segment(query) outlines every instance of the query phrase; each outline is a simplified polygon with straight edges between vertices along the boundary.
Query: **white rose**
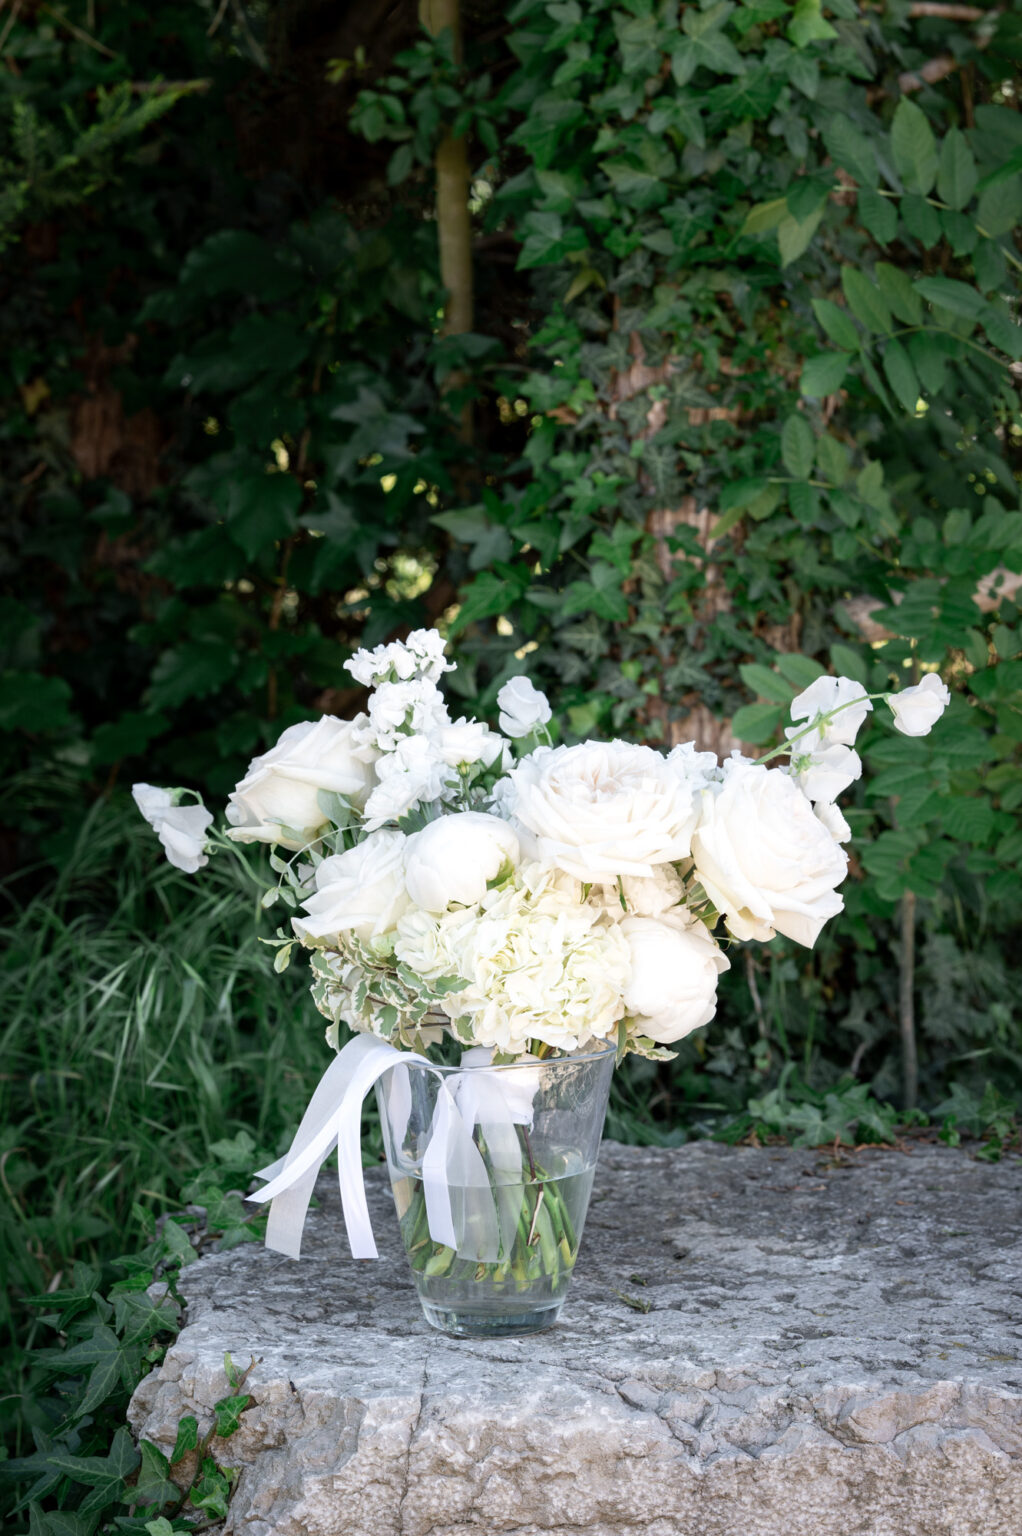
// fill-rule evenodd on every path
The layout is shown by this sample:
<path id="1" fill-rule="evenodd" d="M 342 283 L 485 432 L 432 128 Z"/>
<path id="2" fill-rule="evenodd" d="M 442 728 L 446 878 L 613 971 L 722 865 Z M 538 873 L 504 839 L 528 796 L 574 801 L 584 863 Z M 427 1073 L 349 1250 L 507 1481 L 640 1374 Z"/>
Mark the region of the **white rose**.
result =
<path id="1" fill-rule="evenodd" d="M 549 722 L 552 716 L 551 707 L 545 695 L 535 687 L 528 677 L 521 675 L 512 678 L 502 686 L 497 697 L 500 729 L 509 737 L 518 738 L 528 735 L 538 727 Z"/>
<path id="2" fill-rule="evenodd" d="M 440 913 L 453 902 L 466 906 L 477 904 L 486 893 L 488 881 L 493 880 L 505 863 L 517 864 L 519 856 L 519 841 L 513 829 L 498 817 L 481 812 L 461 812 L 443 816 L 408 838 L 405 851 L 405 883 L 412 901 L 427 911 Z"/>
<path id="3" fill-rule="evenodd" d="M 793 777 L 809 800 L 816 802 L 832 802 L 861 776 L 862 766 L 860 757 L 852 748 L 836 742 L 822 747 L 798 762 L 799 771 Z"/>
<path id="4" fill-rule="evenodd" d="M 515 819 L 527 857 L 554 864 L 584 882 L 615 883 L 619 875 L 651 876 L 656 866 L 687 857 L 698 816 L 697 790 L 685 771 L 652 748 L 616 741 L 609 743 L 587 742 L 573 747 L 540 748 L 521 761 L 508 775 L 508 791 L 501 803 Z"/>
<path id="5" fill-rule="evenodd" d="M 792 720 L 816 723 L 822 715 L 839 708 L 840 712 L 831 720 L 818 727 L 814 735 L 806 736 L 795 744 L 795 753 L 813 751 L 821 742 L 853 745 L 859 730 L 873 706 L 862 684 L 846 677 L 821 676 L 793 701 L 790 711 Z M 789 738 L 806 727 L 800 726 L 785 733 Z"/>
<path id="6" fill-rule="evenodd" d="M 814 813 L 812 805 L 793 780 L 783 771 L 733 760 L 726 765 L 723 785 L 703 791 L 702 819 L 691 843 L 697 877 L 716 909 L 724 915 L 727 927 L 736 938 L 766 941 L 779 932 L 811 948 L 825 922 L 843 909 L 843 900 L 834 889 L 846 875 L 847 856 Z"/>
<path id="7" fill-rule="evenodd" d="M 894 715 L 895 728 L 901 733 L 911 737 L 927 735 L 951 701 L 950 691 L 937 674 L 928 672 L 918 685 L 912 686 L 888 696 L 887 701 Z"/>
<path id="8" fill-rule="evenodd" d="M 316 891 L 304 903 L 304 916 L 293 919 L 293 928 L 302 942 L 315 948 L 317 940 L 336 944 L 343 933 L 349 932 L 366 944 L 393 929 L 410 904 L 403 877 L 404 834 L 395 830 L 382 830 L 374 833 L 349 850 L 324 860 L 316 869 Z"/>
<path id="9" fill-rule="evenodd" d="M 156 832 L 169 862 L 184 872 L 194 873 L 209 862 L 204 852 L 206 835 L 214 817 L 202 804 L 183 805 L 176 802 L 181 793 L 140 783 L 132 786 L 132 795 L 139 810 Z"/>
<path id="10" fill-rule="evenodd" d="M 711 1020 L 715 1014 L 718 975 L 729 968 L 729 962 L 703 924 L 667 915 L 660 918 L 628 916 L 619 925 L 630 946 L 631 972 L 623 995 L 628 1012 L 636 1017 L 637 1032 L 665 1045 L 680 1039 Z"/>
<path id="11" fill-rule="evenodd" d="M 315 722 L 303 722 L 287 728 L 270 751 L 252 760 L 244 777 L 229 798 L 226 815 L 233 828 L 226 835 L 238 842 L 274 842 L 296 850 L 311 841 L 329 825 L 317 799 L 320 791 L 339 793 L 357 806 L 363 804 L 374 776 L 371 764 L 374 754 L 357 743 L 365 716 L 348 721 L 325 715 Z"/>
<path id="12" fill-rule="evenodd" d="M 461 718 L 456 721 L 442 726 L 433 732 L 433 739 L 438 755 L 449 766 L 455 767 L 482 762 L 487 768 L 501 758 L 508 749 L 502 738 L 479 721 Z"/>

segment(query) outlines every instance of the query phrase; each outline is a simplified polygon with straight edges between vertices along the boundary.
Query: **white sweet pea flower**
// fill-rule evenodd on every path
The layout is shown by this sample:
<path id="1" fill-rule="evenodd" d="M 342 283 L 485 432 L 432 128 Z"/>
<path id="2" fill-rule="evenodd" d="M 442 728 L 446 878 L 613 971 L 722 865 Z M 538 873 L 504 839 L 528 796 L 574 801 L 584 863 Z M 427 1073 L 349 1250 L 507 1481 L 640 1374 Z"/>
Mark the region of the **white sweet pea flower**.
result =
<path id="1" fill-rule="evenodd" d="M 344 665 L 356 681 L 367 687 L 393 681 L 407 681 L 418 678 L 436 683 L 444 672 L 454 670 L 454 665 L 444 659 L 445 642 L 436 630 L 421 629 L 410 633 L 406 641 L 377 646 L 371 650 L 364 648 L 356 652 Z"/>
<path id="2" fill-rule="evenodd" d="M 488 884 L 506 863 L 517 864 L 519 857 L 519 841 L 513 829 L 499 817 L 479 812 L 460 812 L 442 816 L 408 838 L 405 850 L 405 883 L 412 901 L 427 911 L 439 913 L 455 902 L 467 906 L 475 905 L 485 896 Z"/>
<path id="3" fill-rule="evenodd" d="M 895 728 L 901 733 L 911 737 L 927 735 L 950 703 L 952 697 L 947 687 L 936 673 L 927 673 L 918 685 L 911 686 L 887 697 L 887 701 L 893 713 Z"/>
<path id="4" fill-rule="evenodd" d="M 850 826 L 839 808 L 834 804 L 822 801 L 814 805 L 814 812 L 817 818 L 827 830 L 837 843 L 843 843 L 851 840 L 852 834 Z"/>
<path id="5" fill-rule="evenodd" d="M 330 824 L 318 801 L 320 791 L 339 793 L 356 806 L 362 805 L 374 777 L 372 763 L 375 754 L 360 743 L 365 715 L 348 722 L 325 715 L 315 722 L 303 722 L 286 728 L 273 748 L 250 762 L 246 775 L 230 795 L 225 815 L 232 826 L 227 835 L 234 841 L 275 843 L 298 850 L 324 832 Z"/>
<path id="6" fill-rule="evenodd" d="M 304 916 L 293 918 L 292 925 L 301 942 L 313 948 L 322 943 L 336 947 L 344 933 L 350 933 L 367 944 L 393 929 L 410 904 L 403 877 L 405 835 L 395 830 L 382 830 L 374 833 L 349 850 L 325 859 L 316 869 L 316 891 L 304 902 Z"/>
<path id="7" fill-rule="evenodd" d="M 455 773 L 438 753 L 435 742 L 429 735 L 400 736 L 394 750 L 381 756 L 376 763 L 377 784 L 368 797 L 363 810 L 364 826 L 369 832 L 381 827 L 387 822 L 399 819 L 419 804 L 427 804 L 439 799 L 449 799 L 455 792 Z"/>
<path id="8" fill-rule="evenodd" d="M 585 883 L 615 883 L 620 875 L 651 876 L 655 867 L 688 857 L 699 810 L 695 783 L 674 763 L 650 747 L 615 741 L 609 743 L 587 742 L 572 747 L 538 748 L 508 773 L 500 803 L 502 811 L 512 817 L 527 857 L 555 865 Z"/>
<path id="9" fill-rule="evenodd" d="M 367 722 L 361 727 L 359 739 L 380 752 L 392 752 L 406 735 L 430 735 L 450 723 L 445 701 L 436 684 L 428 680 L 414 679 L 402 682 L 386 682 L 379 685 L 370 696 Z"/>
<path id="10" fill-rule="evenodd" d="M 698 879 L 732 934 L 739 939 L 769 940 L 778 932 L 811 948 L 825 922 L 843 909 L 843 901 L 834 888 L 846 877 L 847 858 L 793 779 L 783 771 L 731 759 L 726 765 L 723 783 L 702 792 L 702 817 L 692 840 L 692 854 Z"/>
<path id="11" fill-rule="evenodd" d="M 704 925 L 685 916 L 664 913 L 660 918 L 635 916 L 624 917 L 619 926 L 629 945 L 631 970 L 623 995 L 626 1007 L 635 1020 L 636 1032 L 662 1044 L 673 1043 L 710 1021 L 715 1014 L 718 975 L 729 968 L 729 962 Z"/>
<path id="12" fill-rule="evenodd" d="M 793 748 L 796 754 L 813 751 L 821 744 L 853 746 L 857 733 L 873 706 L 862 684 L 846 677 L 821 676 L 793 701 L 790 710 L 791 718 L 797 722 L 820 722 L 820 717 L 835 709 L 841 710 L 832 720 L 818 724 L 815 735 L 804 736 Z M 789 739 L 806 727 L 801 725 L 784 732 Z"/>
<path id="13" fill-rule="evenodd" d="M 516 739 L 529 735 L 539 727 L 547 724 L 552 717 L 551 707 L 545 695 L 537 689 L 528 677 L 520 675 L 508 680 L 499 691 L 497 699 L 500 729 L 508 736 Z"/>
<path id="14" fill-rule="evenodd" d="M 215 817 L 201 804 L 178 804 L 182 790 L 169 790 L 141 783 L 132 786 L 132 795 L 142 815 L 156 831 L 169 863 L 185 872 L 194 873 L 209 862 L 204 851 L 207 831 Z"/>
<path id="15" fill-rule="evenodd" d="M 807 798 L 814 802 L 832 802 L 861 776 L 862 764 L 859 755 L 848 746 L 835 742 L 815 750 L 807 757 L 796 756 L 797 771 L 793 776 Z"/>

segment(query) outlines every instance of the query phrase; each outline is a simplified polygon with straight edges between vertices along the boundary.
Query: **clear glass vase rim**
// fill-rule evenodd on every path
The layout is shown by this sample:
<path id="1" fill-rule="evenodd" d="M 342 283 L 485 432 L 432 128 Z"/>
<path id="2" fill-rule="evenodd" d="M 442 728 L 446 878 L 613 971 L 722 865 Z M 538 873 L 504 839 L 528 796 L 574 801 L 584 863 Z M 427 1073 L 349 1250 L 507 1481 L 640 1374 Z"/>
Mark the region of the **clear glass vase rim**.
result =
<path id="1" fill-rule="evenodd" d="M 616 1054 L 616 1045 L 610 1041 L 595 1049 L 588 1049 L 582 1053 L 479 1067 L 442 1063 L 430 1064 L 429 1068 L 420 1066 L 420 1070 L 448 1074 L 455 1074 L 463 1072 L 520 1072 L 546 1068 L 566 1067 L 605 1061 L 608 1057 Z M 410 1063 L 411 1068 L 419 1063 Z"/>

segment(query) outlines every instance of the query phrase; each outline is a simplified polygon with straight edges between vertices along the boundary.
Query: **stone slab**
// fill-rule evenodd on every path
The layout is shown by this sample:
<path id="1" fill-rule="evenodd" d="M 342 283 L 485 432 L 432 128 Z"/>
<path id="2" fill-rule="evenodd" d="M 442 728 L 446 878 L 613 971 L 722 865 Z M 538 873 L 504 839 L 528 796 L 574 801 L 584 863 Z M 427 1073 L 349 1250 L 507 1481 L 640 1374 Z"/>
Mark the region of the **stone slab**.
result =
<path id="1" fill-rule="evenodd" d="M 225 1532 L 254 1536 L 843 1536 L 1021 1536 L 1022 1518 L 1022 1159 L 983 1165 L 958 1150 L 930 1146 L 843 1154 L 697 1143 L 667 1151 L 605 1144 L 573 1288 L 557 1328 L 525 1340 L 458 1341 L 431 1331 L 419 1312 L 382 1169 L 369 1172 L 370 1204 L 382 1261 L 352 1261 L 344 1244 L 336 1182 L 322 1178 L 300 1263 L 251 1246 L 203 1259 L 184 1273 L 188 1322 L 160 1369 L 139 1386 L 129 1414 L 135 1430 L 166 1449 L 184 1412 L 209 1422 L 211 1406 L 227 1389 L 221 1360 L 259 1360 L 247 1383 L 256 1401 L 223 1456 L 242 1471 Z"/>

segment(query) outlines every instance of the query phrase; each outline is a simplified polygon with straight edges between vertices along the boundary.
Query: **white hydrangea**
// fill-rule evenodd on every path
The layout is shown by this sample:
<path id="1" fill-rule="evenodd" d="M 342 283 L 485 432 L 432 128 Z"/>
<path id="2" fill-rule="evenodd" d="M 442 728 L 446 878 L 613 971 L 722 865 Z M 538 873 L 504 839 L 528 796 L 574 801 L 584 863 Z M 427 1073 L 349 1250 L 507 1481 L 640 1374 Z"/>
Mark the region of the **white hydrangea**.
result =
<path id="1" fill-rule="evenodd" d="M 685 896 L 685 886 L 674 865 L 657 865 L 650 876 L 623 876 L 619 884 L 603 884 L 593 887 L 590 899 L 617 919 L 627 914 L 652 917 L 657 917 L 680 904 Z"/>
<path id="2" fill-rule="evenodd" d="M 422 976 L 459 975 L 469 984 L 452 999 L 452 1008 L 469 1021 L 473 1043 L 518 1056 L 527 1050 L 530 1038 L 567 1052 L 612 1035 L 623 1012 L 623 992 L 630 974 L 630 947 L 617 926 L 561 888 L 550 870 L 525 866 L 514 882 L 488 892 L 478 907 L 432 917 L 420 912 L 408 912 L 398 921 L 395 956 Z"/>

